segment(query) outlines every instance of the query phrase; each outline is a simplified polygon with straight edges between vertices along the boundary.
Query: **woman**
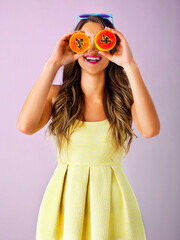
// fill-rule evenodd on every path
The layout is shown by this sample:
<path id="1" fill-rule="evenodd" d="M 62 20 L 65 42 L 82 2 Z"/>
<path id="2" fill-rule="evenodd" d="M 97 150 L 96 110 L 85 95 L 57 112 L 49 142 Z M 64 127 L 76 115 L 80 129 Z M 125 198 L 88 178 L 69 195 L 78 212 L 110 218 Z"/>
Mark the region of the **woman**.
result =
<path id="1" fill-rule="evenodd" d="M 48 129 L 56 138 L 58 154 L 58 164 L 45 191 L 40 208 L 37 224 L 36 240 L 53 240 L 57 239 L 80 240 L 92 239 L 96 240 L 146 240 L 145 232 L 140 210 L 134 193 L 122 168 L 122 160 L 124 153 L 128 153 L 134 134 L 131 128 L 132 120 L 139 131 L 144 137 L 149 138 L 157 135 L 160 130 L 160 122 L 151 98 L 140 74 L 139 70 L 126 39 L 121 32 L 117 31 L 109 20 L 99 16 L 91 15 L 78 23 L 74 31 L 66 34 L 57 41 L 56 45 L 39 78 L 28 96 L 18 119 L 18 129 L 27 134 L 33 134 L 39 130 L 53 117 Z M 97 33 L 107 27 L 116 35 L 117 41 L 116 47 L 108 52 L 99 52 L 95 45 L 94 40 Z M 82 54 L 74 54 L 69 47 L 69 39 L 76 31 L 84 31 L 90 38 L 91 44 L 89 49 Z M 63 66 L 63 85 L 52 85 L 56 72 Z M 96 64 L 92 64 L 85 60 L 87 56 L 101 58 Z"/>

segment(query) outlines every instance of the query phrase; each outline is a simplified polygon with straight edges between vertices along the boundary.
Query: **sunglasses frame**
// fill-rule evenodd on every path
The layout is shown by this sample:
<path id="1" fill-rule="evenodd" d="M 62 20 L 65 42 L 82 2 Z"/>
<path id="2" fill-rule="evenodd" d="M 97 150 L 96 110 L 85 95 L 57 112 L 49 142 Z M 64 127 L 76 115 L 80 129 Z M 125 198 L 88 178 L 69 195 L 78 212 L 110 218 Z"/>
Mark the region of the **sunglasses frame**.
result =
<path id="1" fill-rule="evenodd" d="M 78 18 L 79 19 L 86 19 L 90 16 L 99 16 L 105 19 L 107 19 L 111 18 L 112 20 L 113 26 L 114 24 L 113 15 L 111 14 L 100 13 L 98 14 L 82 14 L 76 15 L 75 28 L 76 26 Z M 81 17 L 81 15 L 90 15 L 87 17 Z M 100 15 L 109 15 L 107 17 L 103 17 Z"/>

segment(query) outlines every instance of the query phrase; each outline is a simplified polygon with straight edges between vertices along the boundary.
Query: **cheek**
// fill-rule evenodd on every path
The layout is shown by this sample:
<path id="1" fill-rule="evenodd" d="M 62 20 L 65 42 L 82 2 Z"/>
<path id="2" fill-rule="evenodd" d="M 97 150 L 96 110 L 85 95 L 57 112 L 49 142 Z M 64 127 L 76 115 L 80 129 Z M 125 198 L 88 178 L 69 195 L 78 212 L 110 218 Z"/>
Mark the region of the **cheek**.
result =
<path id="1" fill-rule="evenodd" d="M 110 61 L 110 59 L 109 61 L 106 57 L 104 60 L 104 65 L 105 63 L 106 67 L 109 65 Z"/>
<path id="2" fill-rule="evenodd" d="M 84 61 L 83 57 L 81 57 L 77 60 L 80 66 L 84 63 Z"/>
<path id="3" fill-rule="evenodd" d="M 110 61 L 108 61 L 110 60 L 105 57 L 103 57 L 102 60 L 103 64 L 105 65 L 109 64 Z"/>

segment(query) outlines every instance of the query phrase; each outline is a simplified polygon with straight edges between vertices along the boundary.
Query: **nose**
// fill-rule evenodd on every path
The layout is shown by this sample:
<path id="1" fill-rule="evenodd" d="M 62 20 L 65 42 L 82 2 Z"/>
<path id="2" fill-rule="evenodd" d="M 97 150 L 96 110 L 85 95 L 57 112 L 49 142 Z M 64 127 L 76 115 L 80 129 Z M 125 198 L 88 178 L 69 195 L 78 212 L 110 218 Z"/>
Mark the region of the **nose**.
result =
<path id="1" fill-rule="evenodd" d="M 88 50 L 88 52 L 94 52 L 94 51 L 98 52 L 98 48 L 96 47 L 95 43 L 94 39 L 95 41 L 95 37 L 91 37 L 90 40 L 90 46 Z"/>

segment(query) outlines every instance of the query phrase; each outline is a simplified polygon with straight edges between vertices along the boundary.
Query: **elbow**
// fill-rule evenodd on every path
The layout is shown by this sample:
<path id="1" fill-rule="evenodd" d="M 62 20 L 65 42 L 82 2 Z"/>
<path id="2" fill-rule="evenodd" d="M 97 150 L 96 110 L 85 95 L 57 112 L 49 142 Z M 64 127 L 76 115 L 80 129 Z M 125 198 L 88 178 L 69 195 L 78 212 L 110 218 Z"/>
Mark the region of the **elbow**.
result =
<path id="1" fill-rule="evenodd" d="M 160 124 L 159 122 L 159 126 L 156 127 L 147 132 L 143 133 L 143 136 L 146 138 L 151 138 L 156 136 L 159 135 L 160 131 Z"/>
<path id="2" fill-rule="evenodd" d="M 161 131 L 155 132 L 155 131 L 147 134 L 143 134 L 144 137 L 147 138 L 151 138 L 157 136 L 160 132 Z"/>
<path id="3" fill-rule="evenodd" d="M 20 123 L 19 119 L 17 122 L 17 129 L 21 132 L 27 135 L 32 135 L 33 133 L 34 132 L 30 131 L 28 127 L 27 126 L 27 125 Z"/>

